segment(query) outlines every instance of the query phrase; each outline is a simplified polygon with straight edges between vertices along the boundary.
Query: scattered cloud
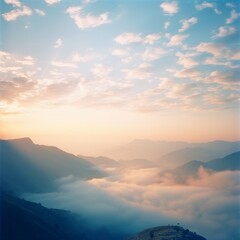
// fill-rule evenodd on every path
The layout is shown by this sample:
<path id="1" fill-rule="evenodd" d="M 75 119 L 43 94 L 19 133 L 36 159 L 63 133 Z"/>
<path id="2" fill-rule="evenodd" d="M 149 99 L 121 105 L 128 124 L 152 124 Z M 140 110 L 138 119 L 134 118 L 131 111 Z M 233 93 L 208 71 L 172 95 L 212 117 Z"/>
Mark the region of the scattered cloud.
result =
<path id="1" fill-rule="evenodd" d="M 125 57 L 129 55 L 129 53 L 126 49 L 122 49 L 116 48 L 117 49 L 113 49 L 111 53 L 112 53 L 112 55 L 121 57 Z"/>
<path id="2" fill-rule="evenodd" d="M 215 71 L 211 72 L 209 76 L 206 79 L 207 82 L 214 82 L 220 84 L 233 84 L 238 85 L 240 82 L 240 71 L 236 70 L 232 70 L 230 71 Z"/>
<path id="3" fill-rule="evenodd" d="M 140 43 L 144 40 L 143 39 L 140 33 L 136 33 L 126 32 L 124 33 L 123 33 L 117 36 L 114 40 L 118 43 L 122 45 L 126 45 L 134 43 Z"/>
<path id="4" fill-rule="evenodd" d="M 179 9 L 178 4 L 178 2 L 174 1 L 170 2 L 164 2 L 160 4 L 161 9 L 162 7 L 163 12 L 169 15 L 173 15 L 177 13 L 178 13 Z"/>
<path id="5" fill-rule="evenodd" d="M 176 56 L 180 57 L 179 58 L 177 63 L 181 65 L 185 68 L 191 68 L 196 66 L 200 64 L 195 60 L 192 58 L 197 55 L 195 53 L 191 54 L 185 54 L 178 52 L 177 51 Z"/>
<path id="6" fill-rule="evenodd" d="M 44 0 L 47 4 L 51 5 L 61 2 L 61 0 Z"/>
<path id="7" fill-rule="evenodd" d="M 201 11 L 202 10 L 206 9 L 207 8 L 214 8 L 214 4 L 212 3 L 210 3 L 205 1 L 203 2 L 202 3 L 195 6 L 197 10 Z"/>
<path id="8" fill-rule="evenodd" d="M 142 57 L 144 61 L 153 61 L 158 59 L 162 57 L 165 53 L 165 51 L 161 48 L 148 48 L 143 52 Z"/>
<path id="9" fill-rule="evenodd" d="M 204 42 L 200 43 L 200 44 L 196 46 L 196 50 L 197 52 L 208 53 L 214 56 L 215 57 L 220 58 L 226 56 L 226 51 L 224 47 L 223 46 L 223 45 L 215 43 L 207 42 Z"/>
<path id="10" fill-rule="evenodd" d="M 66 68 L 64 67 L 69 68 L 76 68 L 77 67 L 74 63 L 61 61 L 51 61 L 51 65 L 55 66 L 56 67 L 61 67 L 59 68 L 63 67 Z"/>
<path id="11" fill-rule="evenodd" d="M 189 35 L 185 35 L 177 34 L 175 35 L 174 35 L 170 37 L 170 41 L 168 42 L 167 46 L 169 46 L 169 47 L 182 45 L 182 41 L 183 41 L 187 38 L 188 38 Z"/>
<path id="12" fill-rule="evenodd" d="M 87 62 L 92 61 L 96 59 L 98 59 L 101 57 L 95 53 L 92 49 L 89 49 L 84 52 L 82 53 L 77 52 L 72 55 L 72 61 L 75 62 Z"/>
<path id="13" fill-rule="evenodd" d="M 61 38 L 58 38 L 55 43 L 54 48 L 59 48 L 63 46 L 63 42 Z"/>
<path id="14" fill-rule="evenodd" d="M 219 32 L 212 37 L 214 38 L 221 38 L 234 34 L 236 31 L 235 27 L 225 26 L 221 26 L 223 27 L 219 27 L 218 31 Z"/>
<path id="15" fill-rule="evenodd" d="M 1 86 L 0 93 L 0 100 L 8 103 L 9 102 L 10 103 L 17 100 L 18 99 L 24 99 L 24 95 L 28 93 L 29 91 L 33 90 L 36 85 L 36 83 L 30 79 L 29 79 L 22 77 L 16 77 L 9 81 L 1 80 L 0 81 Z"/>
<path id="16" fill-rule="evenodd" d="M 83 8 L 78 6 L 74 6 L 67 8 L 66 13 L 68 13 L 70 17 L 74 20 L 75 23 L 80 29 L 93 28 L 97 27 L 104 24 L 110 23 L 109 17 L 107 12 L 103 13 L 98 16 L 95 16 L 89 13 L 87 14 L 85 14 Z"/>
<path id="17" fill-rule="evenodd" d="M 164 23 L 164 29 L 168 29 L 171 24 L 171 23 L 172 22 L 168 21 Z"/>
<path id="18" fill-rule="evenodd" d="M 43 10 L 37 9 L 35 9 L 35 12 L 40 16 L 45 16 L 46 14 Z"/>
<path id="19" fill-rule="evenodd" d="M 105 79 L 107 79 L 109 75 L 112 70 L 112 69 L 101 64 L 95 64 L 93 68 L 92 67 L 91 71 L 95 77 Z"/>
<path id="20" fill-rule="evenodd" d="M 20 1 L 18 0 L 4 0 L 6 4 L 9 4 L 13 6 L 14 7 L 21 7 L 22 5 Z"/>
<path id="21" fill-rule="evenodd" d="M 160 39 L 160 35 L 158 34 L 150 34 L 146 36 L 145 37 L 143 41 L 143 42 L 151 45 L 155 43 L 156 41 Z"/>
<path id="22" fill-rule="evenodd" d="M 184 70 L 177 71 L 174 75 L 175 77 L 180 78 L 185 78 L 193 80 L 197 80 L 201 75 L 201 72 L 197 70 L 193 69 L 182 69 Z"/>
<path id="23" fill-rule="evenodd" d="M 126 69 L 122 71 L 126 73 L 126 78 L 129 79 L 135 79 L 144 80 L 150 78 L 152 76 L 152 72 L 150 71 L 151 65 L 146 63 L 144 63 L 139 65 L 135 68 L 131 69 Z"/>
<path id="24" fill-rule="evenodd" d="M 195 17 L 194 17 L 184 20 L 179 21 L 182 23 L 182 26 L 179 30 L 179 32 L 183 32 L 190 28 L 190 27 L 198 22 L 198 19 Z"/>
<path id="25" fill-rule="evenodd" d="M 34 60 L 31 56 L 27 56 L 22 59 L 20 60 L 17 60 L 17 63 L 19 63 L 23 65 L 34 65 L 35 64 Z"/>
<path id="26" fill-rule="evenodd" d="M 161 38 L 162 37 L 158 34 L 149 34 L 145 36 L 141 36 L 143 35 L 140 33 L 125 32 L 117 36 L 114 40 L 118 43 L 122 45 L 127 45 L 137 43 L 143 43 L 152 45 L 153 44 Z"/>
<path id="27" fill-rule="evenodd" d="M 28 16 L 32 15 L 32 9 L 27 6 L 23 6 L 19 9 L 14 9 L 9 12 L 2 14 L 3 18 L 7 21 L 13 21 L 17 19 L 18 17 L 23 16 Z"/>
<path id="28" fill-rule="evenodd" d="M 228 2 L 227 1 L 226 6 L 230 8 L 235 8 L 235 5 L 233 3 Z"/>
<path id="29" fill-rule="evenodd" d="M 209 8 L 213 9 L 216 14 L 218 15 L 222 14 L 222 12 L 216 8 L 215 9 L 215 4 L 213 3 L 207 2 L 205 1 L 200 4 L 198 4 L 194 7 L 199 11 L 201 11 L 205 9 Z"/>
<path id="30" fill-rule="evenodd" d="M 226 19 L 226 24 L 230 24 L 234 22 L 240 15 L 240 14 L 235 11 L 237 10 L 232 10 L 229 18 Z"/>

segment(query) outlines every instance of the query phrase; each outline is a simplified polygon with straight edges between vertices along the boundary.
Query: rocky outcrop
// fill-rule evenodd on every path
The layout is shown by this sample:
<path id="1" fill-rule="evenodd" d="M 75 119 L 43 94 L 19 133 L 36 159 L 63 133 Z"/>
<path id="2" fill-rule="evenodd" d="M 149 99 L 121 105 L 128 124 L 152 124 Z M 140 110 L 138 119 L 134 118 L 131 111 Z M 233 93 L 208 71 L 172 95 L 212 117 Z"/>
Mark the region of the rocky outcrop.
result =
<path id="1" fill-rule="evenodd" d="M 179 226 L 160 226 L 162 227 L 157 227 L 148 229 L 143 231 L 136 235 L 130 238 L 129 240 L 207 240 L 203 237 L 198 235 L 197 234 L 190 231 Z"/>

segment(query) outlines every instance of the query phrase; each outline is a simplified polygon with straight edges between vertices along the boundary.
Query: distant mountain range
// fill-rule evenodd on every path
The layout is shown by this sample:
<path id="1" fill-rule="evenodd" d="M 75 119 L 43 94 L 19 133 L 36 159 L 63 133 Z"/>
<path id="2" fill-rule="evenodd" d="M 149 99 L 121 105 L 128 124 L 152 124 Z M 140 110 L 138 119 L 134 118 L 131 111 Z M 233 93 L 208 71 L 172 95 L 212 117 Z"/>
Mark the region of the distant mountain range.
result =
<path id="1" fill-rule="evenodd" d="M 124 160 L 141 159 L 146 159 L 161 165 L 169 167 L 175 167 L 193 160 L 197 160 L 205 162 L 213 159 L 220 158 L 234 152 L 240 151 L 240 141 L 231 142 L 225 141 L 215 141 L 203 143 L 172 142 L 159 141 L 143 140 L 134 140 L 133 142 L 117 148 L 108 153 L 107 156 L 108 156 L 114 159 Z"/>
<path id="2" fill-rule="evenodd" d="M 45 192 L 54 190 L 56 187 L 56 180 L 70 176 L 74 176 L 83 179 L 99 178 L 100 177 L 106 176 L 106 173 L 99 169 L 91 163 L 85 160 L 63 151 L 55 147 L 34 144 L 30 138 L 23 138 L 22 139 L 8 140 L 0 140 L 0 180 L 0 186 L 5 190 L 21 193 L 22 192 Z"/>
<path id="3" fill-rule="evenodd" d="M 233 153 L 222 158 L 215 159 L 207 162 L 197 161 L 195 160 L 179 166 L 176 168 L 169 170 L 163 171 L 159 176 L 163 176 L 170 173 L 177 183 L 185 183 L 190 177 L 193 178 L 198 178 L 198 172 L 200 168 L 201 167 L 212 172 L 230 171 L 235 171 L 240 170 L 240 151 Z"/>
<path id="4" fill-rule="evenodd" d="M 152 228 L 145 230 L 129 239 L 130 240 L 177 240 L 206 240 L 205 238 L 190 231 L 179 226 L 162 226 L 158 227 Z"/>

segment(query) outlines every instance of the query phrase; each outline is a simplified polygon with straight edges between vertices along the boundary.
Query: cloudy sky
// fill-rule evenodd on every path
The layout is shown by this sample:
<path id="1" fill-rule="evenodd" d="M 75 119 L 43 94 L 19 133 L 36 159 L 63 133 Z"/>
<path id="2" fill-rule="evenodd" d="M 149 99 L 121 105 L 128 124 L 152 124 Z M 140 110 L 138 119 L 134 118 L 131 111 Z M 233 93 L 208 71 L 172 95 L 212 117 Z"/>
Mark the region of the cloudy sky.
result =
<path id="1" fill-rule="evenodd" d="M 239 99 L 239 77 L 240 55 L 239 40 L 240 13 L 238 0 L 220 1 L 199 1 L 122 0 L 2 0 L 0 7 L 1 14 L 0 63 L 0 118 L 0 138 L 31 137 L 35 142 L 56 145 L 74 153 L 97 154 L 109 147 L 140 138 L 159 140 L 209 141 L 218 139 L 235 140 L 239 138 L 239 131 L 237 127 Z"/>

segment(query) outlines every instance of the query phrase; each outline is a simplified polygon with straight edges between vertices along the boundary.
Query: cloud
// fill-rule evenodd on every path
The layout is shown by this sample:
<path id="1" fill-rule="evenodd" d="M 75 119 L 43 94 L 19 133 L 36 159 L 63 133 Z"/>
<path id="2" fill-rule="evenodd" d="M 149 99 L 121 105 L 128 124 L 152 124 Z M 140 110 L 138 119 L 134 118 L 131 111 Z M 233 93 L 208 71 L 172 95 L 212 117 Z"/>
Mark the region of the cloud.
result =
<path id="1" fill-rule="evenodd" d="M 202 3 L 195 6 L 195 8 L 199 11 L 203 10 L 207 8 L 214 8 L 214 4 L 212 3 L 210 3 L 205 1 L 203 2 Z"/>
<path id="2" fill-rule="evenodd" d="M 240 15 L 239 13 L 238 13 L 234 10 L 232 10 L 231 13 L 230 17 L 226 19 L 226 24 L 230 24 L 234 22 Z"/>
<path id="3" fill-rule="evenodd" d="M 199 52 L 208 53 L 214 56 L 215 57 L 219 58 L 223 57 L 226 52 L 223 46 L 219 44 L 208 42 L 204 42 L 200 43 L 200 44 L 196 46 L 196 51 Z"/>
<path id="4" fill-rule="evenodd" d="M 146 36 L 145 37 L 143 41 L 143 42 L 151 45 L 155 43 L 156 41 L 160 39 L 160 35 L 158 34 L 150 34 Z"/>
<path id="5" fill-rule="evenodd" d="M 3 18 L 7 21 L 13 21 L 17 19 L 18 17 L 23 16 L 28 16 L 32 15 L 32 9 L 27 6 L 22 6 L 21 9 L 14 9 L 9 12 L 2 14 Z"/>
<path id="6" fill-rule="evenodd" d="M 233 70 L 229 71 L 215 71 L 211 72 L 209 76 L 206 79 L 207 82 L 214 82 L 220 84 L 239 84 L 240 82 L 240 71 L 236 70 Z"/>
<path id="7" fill-rule="evenodd" d="M 168 42 L 167 46 L 171 47 L 172 46 L 177 46 L 182 45 L 182 41 L 184 41 L 187 37 L 188 39 L 188 35 L 185 35 L 178 34 L 174 35 L 170 37 L 170 41 Z"/>
<path id="8" fill-rule="evenodd" d="M 213 9 L 215 13 L 219 15 L 223 13 L 219 10 L 215 8 L 215 4 L 213 3 L 207 2 L 205 1 L 200 4 L 198 4 L 194 7 L 199 11 L 201 11 L 205 9 L 209 8 Z"/>
<path id="9" fill-rule="evenodd" d="M 47 14 L 45 12 L 39 9 L 35 9 L 35 12 L 40 16 L 45 16 Z"/>
<path id="10" fill-rule="evenodd" d="M 62 98 L 64 98 L 68 95 L 69 95 L 73 94 L 76 90 L 79 83 L 79 81 L 77 80 L 70 80 L 66 81 L 54 82 L 46 85 L 42 88 L 40 89 L 39 93 L 34 96 L 33 99 L 40 101 L 45 101 L 51 99 L 55 99 L 53 100 L 57 101 Z"/>
<path id="11" fill-rule="evenodd" d="M 143 230 L 147 228 L 161 225 L 176 224 L 178 221 L 182 225 L 193 230 L 207 238 L 214 240 L 237 239 L 238 235 L 239 215 L 238 211 L 239 201 L 239 172 L 234 172 L 228 171 L 212 174 L 202 169 L 199 170 L 199 179 L 193 179 L 189 178 L 186 185 L 180 185 L 171 180 L 171 176 L 165 176 L 162 183 L 152 183 L 152 181 L 158 179 L 157 169 L 151 169 L 129 170 L 127 169 L 104 179 L 93 179 L 87 182 L 81 181 L 74 178 L 68 178 L 68 181 L 58 181 L 59 185 L 59 192 L 39 194 L 25 194 L 24 197 L 32 201 L 40 202 L 46 206 L 52 208 L 56 206 L 60 208 L 70 210 L 81 215 L 94 228 L 103 228 L 111 229 L 118 232 L 120 230 L 125 233 L 131 233 Z M 222 228 L 222 222 L 226 224 Z"/>
<path id="12" fill-rule="evenodd" d="M 63 46 L 63 42 L 61 38 L 58 38 L 55 43 L 54 48 L 59 48 Z"/>
<path id="13" fill-rule="evenodd" d="M 66 13 L 68 13 L 70 17 L 74 20 L 75 23 L 80 29 L 93 28 L 97 27 L 104 24 L 110 23 L 109 17 L 107 12 L 103 13 L 98 16 L 91 15 L 90 13 L 86 14 L 84 12 L 82 7 L 74 6 L 67 8 Z"/>
<path id="14" fill-rule="evenodd" d="M 179 11 L 178 2 L 174 1 L 170 2 L 164 2 L 160 4 L 161 9 L 162 7 L 163 12 L 169 15 L 173 15 L 177 13 Z"/>
<path id="15" fill-rule="evenodd" d="M 227 2 L 225 5 L 230 8 L 234 8 L 235 6 L 233 3 Z"/>
<path id="16" fill-rule="evenodd" d="M 23 65 L 31 65 L 31 66 L 35 64 L 34 61 L 34 59 L 30 56 L 26 56 L 25 58 L 24 56 L 22 60 L 17 60 L 17 63 L 19 63 Z"/>
<path id="17" fill-rule="evenodd" d="M 117 48 L 115 49 L 113 49 L 111 53 L 112 53 L 112 55 L 120 57 L 124 57 L 129 56 L 129 52 L 125 49 L 121 49 Z"/>
<path id="18" fill-rule="evenodd" d="M 164 23 L 164 29 L 168 29 L 171 24 L 168 20 L 167 22 Z"/>
<path id="19" fill-rule="evenodd" d="M 143 35 L 140 33 L 125 32 L 117 36 L 114 40 L 118 43 L 122 45 L 125 45 L 137 43 L 143 43 L 152 45 L 153 44 L 162 37 L 158 34 L 149 34 L 145 36 L 141 36 Z"/>
<path id="20" fill-rule="evenodd" d="M 236 32 L 236 29 L 234 27 L 226 26 L 221 26 L 223 27 L 219 27 L 218 31 L 219 32 L 212 37 L 215 38 L 220 38 L 225 37 L 231 35 Z"/>
<path id="21" fill-rule="evenodd" d="M 144 63 L 139 65 L 135 68 L 131 69 L 126 69 L 122 71 L 126 73 L 126 78 L 129 79 L 135 79 L 144 80 L 150 78 L 152 76 L 152 72 L 150 71 L 151 65 L 149 64 Z"/>
<path id="22" fill-rule="evenodd" d="M 180 21 L 182 24 L 182 26 L 179 30 L 179 32 L 183 32 L 190 28 L 190 27 L 198 22 L 197 18 L 195 17 L 191 17 L 193 18 L 190 18 L 186 20 L 182 20 Z"/>
<path id="23" fill-rule="evenodd" d="M 58 61 L 51 61 L 51 65 L 53 65 L 53 66 L 62 68 L 62 67 L 66 68 L 64 67 L 69 68 L 74 68 L 78 67 L 74 64 L 70 62 Z"/>
<path id="24" fill-rule="evenodd" d="M 22 77 L 16 77 L 9 81 L 4 80 L 0 80 L 0 86 L 1 84 L 0 93 L 0 100 L 5 102 L 10 103 L 15 101 L 21 98 L 22 99 L 24 99 L 25 95 L 26 94 L 30 91 L 33 90 L 36 85 L 37 84 L 30 79 Z"/>
<path id="25" fill-rule="evenodd" d="M 47 4 L 51 5 L 61 2 L 61 0 L 44 0 Z"/>
<path id="26" fill-rule="evenodd" d="M 161 48 L 148 48 L 143 52 L 142 57 L 144 61 L 153 61 L 157 60 L 162 57 L 165 53 L 165 51 Z"/>
<path id="27" fill-rule="evenodd" d="M 101 64 L 95 64 L 93 68 L 92 67 L 91 71 L 95 77 L 100 78 L 106 79 L 108 78 L 110 73 L 112 70 L 112 69 Z"/>
<path id="28" fill-rule="evenodd" d="M 176 56 L 180 57 L 179 58 L 177 63 L 180 65 L 184 66 L 184 68 L 191 68 L 196 66 L 200 64 L 192 58 L 197 55 L 195 54 L 185 54 L 178 52 L 177 51 Z"/>
<path id="29" fill-rule="evenodd" d="M 115 38 L 114 40 L 118 43 L 122 45 L 126 45 L 134 43 L 141 43 L 143 40 L 143 38 L 142 38 L 140 33 L 136 33 L 127 32 L 123 33 Z"/>
<path id="30" fill-rule="evenodd" d="M 193 69 L 182 69 L 184 70 L 176 71 L 176 73 L 174 75 L 175 77 L 180 78 L 188 78 L 192 80 L 199 80 L 197 79 L 201 76 L 201 72 L 197 70 Z"/>
<path id="31" fill-rule="evenodd" d="M 77 52 L 72 55 L 72 61 L 75 62 L 87 62 L 92 61 L 96 59 L 98 59 L 101 57 L 95 53 L 92 49 L 89 49 L 84 52 L 82 53 Z"/>
<path id="32" fill-rule="evenodd" d="M 14 7 L 21 7 L 22 4 L 21 3 L 19 0 L 4 0 L 6 4 L 10 4 L 11 5 Z"/>

